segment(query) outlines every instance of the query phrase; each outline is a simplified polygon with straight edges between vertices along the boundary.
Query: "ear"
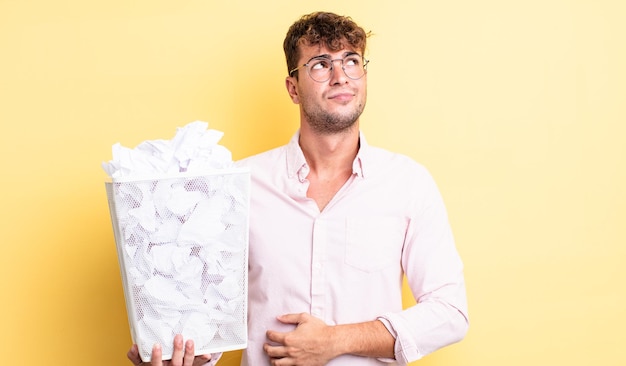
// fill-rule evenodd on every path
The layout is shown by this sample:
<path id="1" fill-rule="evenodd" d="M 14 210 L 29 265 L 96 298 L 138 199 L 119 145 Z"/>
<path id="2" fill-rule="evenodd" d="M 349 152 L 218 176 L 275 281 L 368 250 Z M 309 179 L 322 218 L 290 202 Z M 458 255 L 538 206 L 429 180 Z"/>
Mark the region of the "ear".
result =
<path id="1" fill-rule="evenodd" d="M 297 84 L 296 86 L 297 81 L 294 77 L 288 76 L 285 80 L 285 85 L 288 92 L 294 104 L 299 104 L 299 98 L 297 88 Z"/>

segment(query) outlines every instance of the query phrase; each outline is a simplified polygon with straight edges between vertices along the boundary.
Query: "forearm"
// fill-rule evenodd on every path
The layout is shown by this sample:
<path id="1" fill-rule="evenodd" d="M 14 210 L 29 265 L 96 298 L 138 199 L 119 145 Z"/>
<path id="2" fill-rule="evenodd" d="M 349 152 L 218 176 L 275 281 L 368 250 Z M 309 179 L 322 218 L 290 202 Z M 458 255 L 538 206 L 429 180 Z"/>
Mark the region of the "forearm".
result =
<path id="1" fill-rule="evenodd" d="M 280 332 L 268 330 L 266 334 L 269 342 L 264 344 L 264 350 L 271 360 L 281 360 L 284 364 L 311 365 L 325 365 L 331 360 L 343 355 L 351 355 L 376 358 L 394 359 L 394 349 L 395 339 L 382 322 L 378 320 L 358 323 L 335 325 L 328 325 L 318 318 L 306 313 L 280 315 L 277 319 L 284 324 L 292 324 L 296 325 L 294 330 L 287 332 Z"/>
<path id="2" fill-rule="evenodd" d="M 347 354 L 369 357 L 394 359 L 394 347 L 395 339 L 381 321 L 375 320 L 367 322 L 350 324 L 342 324 L 331 327 L 329 342 L 329 346 L 335 350 L 336 356 Z"/>
<path id="3" fill-rule="evenodd" d="M 396 339 L 394 352 L 396 361 L 401 365 L 415 361 L 441 348 L 461 340 L 466 334 L 468 326 L 467 312 L 464 308 L 460 309 L 448 304 L 435 301 L 426 301 L 409 308 L 399 313 L 387 313 L 380 317 L 388 324 Z"/>

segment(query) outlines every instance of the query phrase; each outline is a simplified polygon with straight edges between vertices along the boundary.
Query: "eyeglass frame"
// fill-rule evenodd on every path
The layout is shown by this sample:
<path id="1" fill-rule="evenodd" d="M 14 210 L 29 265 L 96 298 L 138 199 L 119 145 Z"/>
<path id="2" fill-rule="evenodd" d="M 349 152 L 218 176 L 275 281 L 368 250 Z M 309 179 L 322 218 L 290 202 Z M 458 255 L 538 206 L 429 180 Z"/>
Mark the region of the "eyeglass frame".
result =
<path id="1" fill-rule="evenodd" d="M 304 64 L 291 70 L 288 75 L 291 77 L 295 71 L 297 71 L 303 67 L 307 67 L 307 72 L 313 81 L 321 83 L 325 82 L 331 79 L 334 68 L 334 63 L 337 61 L 341 61 L 341 68 L 346 76 L 347 77 L 352 80 L 358 80 L 362 78 L 367 72 L 367 66 L 370 61 L 358 53 L 354 52 L 348 54 L 341 58 L 335 59 L 331 59 L 322 55 L 315 56 L 310 59 Z M 314 79 L 311 75 L 310 69 L 308 67 L 311 62 L 316 59 L 323 59 L 330 62 L 330 68 L 328 74 L 328 78 L 324 80 L 320 81 Z M 361 58 L 363 63 L 362 67 L 364 71 L 362 75 L 357 78 L 353 78 L 347 74 L 345 69 L 344 62 L 347 57 L 354 56 L 352 55 L 357 55 Z"/>

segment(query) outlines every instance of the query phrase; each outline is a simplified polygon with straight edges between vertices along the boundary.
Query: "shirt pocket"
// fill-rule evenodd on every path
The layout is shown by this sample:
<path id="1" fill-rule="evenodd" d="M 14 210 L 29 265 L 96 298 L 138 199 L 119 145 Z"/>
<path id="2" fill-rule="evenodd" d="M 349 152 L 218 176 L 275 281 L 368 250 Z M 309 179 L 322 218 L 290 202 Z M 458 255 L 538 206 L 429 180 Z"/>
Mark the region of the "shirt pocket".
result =
<path id="1" fill-rule="evenodd" d="M 348 217 L 346 223 L 346 242 L 345 263 L 350 266 L 363 271 L 370 272 L 378 271 L 394 265 L 400 265 L 401 256 L 406 230 L 406 220 L 399 217 Z"/>

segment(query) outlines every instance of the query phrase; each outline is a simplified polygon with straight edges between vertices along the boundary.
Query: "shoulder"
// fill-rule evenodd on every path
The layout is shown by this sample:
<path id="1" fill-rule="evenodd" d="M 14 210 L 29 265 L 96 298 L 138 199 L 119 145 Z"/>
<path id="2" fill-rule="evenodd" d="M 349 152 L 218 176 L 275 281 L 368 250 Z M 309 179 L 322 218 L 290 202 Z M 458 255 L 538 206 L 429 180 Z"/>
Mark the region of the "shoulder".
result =
<path id="1" fill-rule="evenodd" d="M 366 159 L 366 163 L 370 164 L 373 170 L 385 174 L 407 174 L 415 177 L 432 178 L 428 170 L 424 165 L 407 155 L 391 151 L 384 148 L 373 146 L 368 146 L 364 158 Z"/>
<path id="2" fill-rule="evenodd" d="M 279 158 L 285 154 L 285 146 L 281 146 L 244 158 L 235 162 L 235 165 L 239 167 L 245 167 L 254 168 L 255 166 L 269 164 L 275 164 Z"/>
<path id="3" fill-rule="evenodd" d="M 366 155 L 367 159 L 363 163 L 365 181 L 367 181 L 371 184 L 387 190 L 391 192 L 402 193 L 407 202 L 419 203 L 421 205 L 434 199 L 438 200 L 440 196 L 438 185 L 435 179 L 427 167 L 413 158 L 407 155 L 391 151 L 383 148 L 370 146 Z"/>

